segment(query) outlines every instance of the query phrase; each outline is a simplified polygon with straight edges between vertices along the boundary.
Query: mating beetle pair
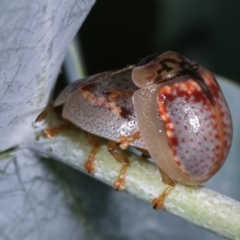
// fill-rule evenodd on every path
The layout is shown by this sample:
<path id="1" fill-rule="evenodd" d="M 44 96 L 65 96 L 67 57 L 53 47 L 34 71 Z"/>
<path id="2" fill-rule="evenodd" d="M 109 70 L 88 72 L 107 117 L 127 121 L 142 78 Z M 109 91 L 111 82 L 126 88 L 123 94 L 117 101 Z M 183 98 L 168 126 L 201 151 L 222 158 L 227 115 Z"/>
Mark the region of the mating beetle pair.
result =
<path id="1" fill-rule="evenodd" d="M 191 185 L 199 185 L 213 176 L 220 168 L 224 162 L 230 149 L 232 138 L 232 122 L 230 112 L 221 90 L 213 74 L 195 62 L 175 52 L 158 53 L 145 58 L 136 65 L 117 71 L 111 71 L 102 73 L 77 81 L 65 88 L 55 101 L 54 106 L 63 106 L 62 117 L 85 131 L 93 148 L 85 165 L 89 173 L 95 170 L 94 157 L 97 152 L 98 143 L 93 134 L 109 140 L 108 150 L 123 166 L 118 178 L 113 185 L 118 189 L 125 188 L 125 173 L 129 164 L 128 159 L 116 151 L 118 146 L 124 149 L 130 145 L 151 156 L 161 170 L 163 181 L 169 185 L 162 195 L 153 201 L 155 208 L 162 208 L 164 199 L 175 182 Z M 51 133 L 50 129 L 46 131 Z"/>

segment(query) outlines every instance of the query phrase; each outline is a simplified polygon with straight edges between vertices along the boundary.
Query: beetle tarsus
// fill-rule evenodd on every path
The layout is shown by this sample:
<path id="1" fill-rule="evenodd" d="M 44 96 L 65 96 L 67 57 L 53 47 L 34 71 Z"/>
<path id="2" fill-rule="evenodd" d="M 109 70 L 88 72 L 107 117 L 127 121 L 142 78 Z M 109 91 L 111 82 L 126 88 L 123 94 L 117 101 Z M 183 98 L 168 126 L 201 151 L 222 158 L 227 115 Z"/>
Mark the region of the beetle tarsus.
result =
<path id="1" fill-rule="evenodd" d="M 114 184 L 114 188 L 115 186 L 116 191 L 123 190 L 125 188 L 126 184 L 125 180 L 125 176 L 127 169 L 128 166 L 124 165 L 126 166 L 123 166 L 118 177 L 115 181 Z"/>
<path id="2" fill-rule="evenodd" d="M 57 127 L 52 128 L 48 128 L 44 130 L 44 135 L 49 138 L 53 138 L 54 137 L 60 132 L 63 130 L 64 130 L 68 127 L 69 123 L 70 122 L 65 121 L 64 123 Z"/>
<path id="3" fill-rule="evenodd" d="M 162 178 L 162 182 L 166 184 L 167 186 L 163 193 L 158 197 L 152 200 L 153 207 L 155 210 L 159 210 L 163 209 L 165 200 L 168 195 L 169 195 L 170 191 L 174 188 L 175 184 L 173 180 L 162 170 L 159 168 Z"/>
<path id="4" fill-rule="evenodd" d="M 88 158 L 84 165 L 84 167 L 88 172 L 90 174 L 94 172 L 96 167 L 95 162 L 94 164 L 94 159 L 99 147 L 98 146 L 94 146 L 92 149 Z"/>
<path id="5" fill-rule="evenodd" d="M 158 197 L 152 200 L 152 204 L 154 209 L 156 210 L 160 210 L 163 209 L 165 200 L 167 196 L 168 196 L 170 192 L 173 188 L 173 187 L 168 185 L 167 187 L 162 194 Z"/>
<path id="6" fill-rule="evenodd" d="M 96 167 L 94 160 L 95 160 L 95 157 L 99 148 L 99 142 L 97 137 L 88 132 L 84 131 L 87 137 L 88 141 L 92 146 L 93 144 L 93 148 L 92 148 L 88 158 L 84 165 L 84 167 L 87 171 L 90 175 L 91 174 L 95 171 Z"/>
<path id="7" fill-rule="evenodd" d="M 110 140 L 108 143 L 108 150 L 114 157 L 118 162 L 122 164 L 122 169 L 121 167 L 120 173 L 117 179 L 115 180 L 114 185 L 115 189 L 118 191 L 124 189 L 126 185 L 125 181 L 125 177 L 127 169 L 129 165 L 129 161 L 128 158 L 121 154 L 117 152 L 116 153 L 116 148 L 117 150 L 119 144 L 115 142 Z"/>
<path id="8" fill-rule="evenodd" d="M 141 138 L 141 135 L 139 131 L 135 132 L 134 134 L 127 136 L 120 136 L 118 139 L 119 145 L 121 149 L 127 149 L 130 144 L 136 140 Z"/>

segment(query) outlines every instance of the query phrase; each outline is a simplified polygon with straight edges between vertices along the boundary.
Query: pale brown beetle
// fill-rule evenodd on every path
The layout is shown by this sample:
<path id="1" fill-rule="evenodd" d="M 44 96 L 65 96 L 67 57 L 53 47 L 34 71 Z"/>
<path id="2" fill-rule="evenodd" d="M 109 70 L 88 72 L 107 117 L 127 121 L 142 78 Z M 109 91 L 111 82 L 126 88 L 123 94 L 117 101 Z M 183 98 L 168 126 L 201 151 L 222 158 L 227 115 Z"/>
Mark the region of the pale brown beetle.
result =
<path id="1" fill-rule="evenodd" d="M 224 162 L 230 149 L 232 138 L 232 122 L 230 112 L 221 90 L 213 74 L 195 62 L 175 52 L 166 52 L 159 54 L 155 54 L 145 58 L 136 65 L 121 70 L 101 73 L 75 82 L 64 89 L 54 102 L 54 107 L 63 106 L 62 117 L 85 131 L 93 148 L 85 165 L 86 170 L 90 173 L 95 170 L 94 158 L 98 148 L 98 141 L 94 135 L 109 139 L 108 150 L 123 166 L 119 175 L 114 184 L 116 189 L 123 189 L 125 185 L 125 174 L 130 161 L 115 150 L 119 145 L 124 150 L 130 145 L 145 153 L 148 152 L 161 170 L 163 180 L 168 186 L 161 196 L 153 200 L 154 207 L 159 209 L 163 207 L 164 200 L 176 181 L 188 185 L 199 185 L 213 176 L 220 168 Z M 46 129 L 48 136 L 54 136 L 57 129 Z"/>

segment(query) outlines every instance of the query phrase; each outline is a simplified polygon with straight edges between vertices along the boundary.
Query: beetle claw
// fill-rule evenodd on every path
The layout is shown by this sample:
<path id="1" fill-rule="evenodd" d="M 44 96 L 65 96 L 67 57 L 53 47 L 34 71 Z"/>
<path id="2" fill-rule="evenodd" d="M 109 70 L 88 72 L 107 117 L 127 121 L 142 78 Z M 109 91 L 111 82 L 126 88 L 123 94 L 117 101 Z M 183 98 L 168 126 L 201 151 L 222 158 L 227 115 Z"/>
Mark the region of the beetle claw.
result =
<path id="1" fill-rule="evenodd" d="M 94 172 L 96 167 L 96 166 L 93 159 L 89 159 L 85 162 L 84 167 L 87 171 L 88 173 L 89 174 L 90 174 Z"/>
<path id="2" fill-rule="evenodd" d="M 152 200 L 153 209 L 155 210 L 159 210 L 163 209 L 164 203 L 164 199 L 160 198 L 156 198 Z"/>
<path id="3" fill-rule="evenodd" d="M 163 209 L 165 200 L 167 196 L 168 196 L 170 192 L 173 188 L 173 187 L 168 185 L 167 187 L 162 194 L 158 197 L 153 199 L 152 202 L 153 207 L 155 210 L 159 210 Z"/>
<path id="4" fill-rule="evenodd" d="M 115 180 L 114 185 L 114 189 L 115 187 L 116 191 L 123 190 L 125 188 L 126 184 L 125 179 L 125 175 L 121 174 L 123 175 L 119 175 L 119 177 Z"/>

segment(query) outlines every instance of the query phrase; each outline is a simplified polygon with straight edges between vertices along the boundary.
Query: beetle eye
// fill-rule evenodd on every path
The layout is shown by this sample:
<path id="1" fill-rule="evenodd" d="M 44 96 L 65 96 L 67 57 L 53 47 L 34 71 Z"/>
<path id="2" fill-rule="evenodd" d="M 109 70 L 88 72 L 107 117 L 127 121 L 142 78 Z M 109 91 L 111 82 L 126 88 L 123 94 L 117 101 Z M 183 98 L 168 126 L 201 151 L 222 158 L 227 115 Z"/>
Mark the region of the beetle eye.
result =
<path id="1" fill-rule="evenodd" d="M 152 61 L 152 60 L 162 53 L 164 52 L 162 51 L 160 51 L 160 52 L 152 54 L 144 58 L 140 61 L 137 63 L 137 67 L 145 65 Z"/>

